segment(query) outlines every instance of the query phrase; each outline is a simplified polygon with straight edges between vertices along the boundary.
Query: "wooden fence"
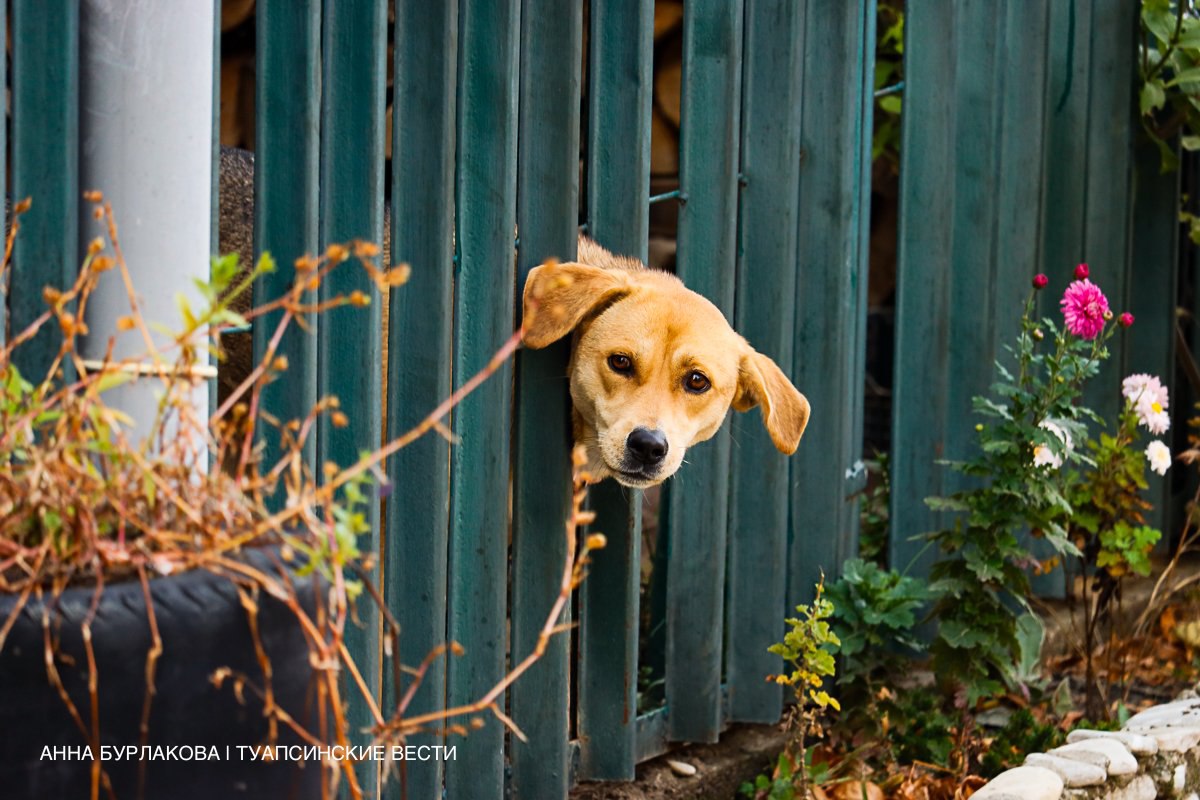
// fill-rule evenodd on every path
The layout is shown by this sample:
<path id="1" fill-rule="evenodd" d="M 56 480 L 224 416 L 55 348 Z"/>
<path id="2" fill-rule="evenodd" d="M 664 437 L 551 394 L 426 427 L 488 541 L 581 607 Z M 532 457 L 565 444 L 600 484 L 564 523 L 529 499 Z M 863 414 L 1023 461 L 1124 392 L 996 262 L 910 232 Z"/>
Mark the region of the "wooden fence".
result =
<path id="1" fill-rule="evenodd" d="M 647 258 L 649 204 L 671 202 L 678 207 L 678 272 L 688 285 L 712 299 L 758 349 L 775 358 L 812 402 L 812 423 L 795 458 L 777 454 L 756 419 L 734 419 L 670 481 L 659 523 L 650 615 L 660 623 L 641 648 L 641 495 L 608 482 L 592 488 L 596 528 L 609 536 L 571 610 L 579 635 L 554 639 L 545 658 L 507 694 L 508 711 L 530 738 L 521 744 L 493 723 L 457 743 L 457 760 L 407 764 L 407 796 L 466 798 L 562 798 L 575 780 L 628 780 L 637 763 L 680 741 L 714 741 L 730 722 L 778 720 L 783 689 L 763 679 L 781 665 L 765 648 L 783 635 L 782 615 L 857 551 L 857 507 L 850 499 L 864 484 L 861 454 L 876 0 L 689 0 L 685 8 L 679 190 L 650 198 L 653 0 L 395 0 L 394 9 L 390 217 L 393 260 L 412 264 L 412 279 L 392 295 L 388 374 L 382 387 L 379 308 L 325 314 L 313 336 L 297 330 L 282 343 L 292 368 L 263 401 L 279 417 L 303 416 L 319 395 L 337 394 L 353 426 L 323 430 L 306 457 L 347 463 L 389 431 L 405 430 L 487 361 L 518 323 L 513 310 L 527 271 L 549 257 L 572 258 L 578 225 L 611 250 Z M 1135 368 L 1171 376 L 1177 176 L 1159 174 L 1152 153 L 1135 146 L 1132 92 L 1137 3 L 1127 0 L 995 4 L 984 0 L 913 0 L 908 6 L 893 448 L 892 564 L 927 563 L 912 537 L 937 524 L 922 498 L 949 488 L 937 458 L 965 454 L 972 440 L 969 397 L 986 386 L 997 344 L 1008 338 L 1030 275 L 1043 270 L 1059 285 L 1085 259 L 1116 304 L 1139 315 L 1095 401 L 1111 412 L 1117 376 Z M 565 553 L 560 530 L 568 510 L 570 429 L 565 345 L 521 354 L 453 412 L 459 445 L 428 436 L 388 464 L 394 493 L 371 513 L 383 595 L 403 628 L 399 659 L 411 665 L 444 640 L 460 642 L 467 655 L 433 667 L 417 693 L 414 713 L 478 698 L 530 649 L 555 594 Z M 383 237 L 389 3 L 257 0 L 256 245 L 286 264 L 333 241 Z M 78 26 L 77 0 L 13 0 L 12 193 L 38 199 L 25 221 L 7 300 L 13 329 L 40 312 L 42 285 L 65 282 L 76 267 Z M 353 646 L 375 686 L 392 669 L 380 648 L 378 616 L 365 612 Z M 665 681 L 665 705 L 638 713 L 639 668 L 650 664 Z M 258 297 L 276 296 L 292 279 L 285 268 L 255 287 Z M 345 270 L 326 291 L 369 290 L 362 275 Z M 47 339 L 23 350 L 34 365 L 57 345 Z M 259 353 L 270 323 L 254 330 Z"/>

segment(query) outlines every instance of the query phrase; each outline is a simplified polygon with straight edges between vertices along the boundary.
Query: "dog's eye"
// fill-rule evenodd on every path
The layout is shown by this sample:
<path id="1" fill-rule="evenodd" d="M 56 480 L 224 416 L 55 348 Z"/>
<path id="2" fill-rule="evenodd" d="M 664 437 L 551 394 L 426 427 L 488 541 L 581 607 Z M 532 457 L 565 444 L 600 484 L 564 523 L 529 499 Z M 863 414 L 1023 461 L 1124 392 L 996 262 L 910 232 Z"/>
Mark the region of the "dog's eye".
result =
<path id="1" fill-rule="evenodd" d="M 710 388 L 711 384 L 708 378 L 702 373 L 698 371 L 691 371 L 685 379 L 685 388 L 690 392 L 698 394 L 706 392 Z"/>
<path id="2" fill-rule="evenodd" d="M 622 354 L 613 354 L 608 357 L 607 362 L 611 369 L 616 372 L 622 374 L 628 374 L 632 372 L 633 368 L 632 360 L 629 356 Z"/>

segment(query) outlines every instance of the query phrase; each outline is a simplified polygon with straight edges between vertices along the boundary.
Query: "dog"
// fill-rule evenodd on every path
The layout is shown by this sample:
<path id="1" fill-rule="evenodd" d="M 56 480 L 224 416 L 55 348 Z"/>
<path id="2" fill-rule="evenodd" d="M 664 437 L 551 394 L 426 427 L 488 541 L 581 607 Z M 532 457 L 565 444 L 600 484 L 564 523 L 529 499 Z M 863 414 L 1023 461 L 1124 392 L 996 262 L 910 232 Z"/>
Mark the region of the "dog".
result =
<path id="1" fill-rule="evenodd" d="M 593 241 L 580 236 L 577 262 L 548 262 L 530 271 L 523 290 L 523 344 L 537 350 L 574 333 L 568 372 L 575 442 L 586 446 L 587 470 L 595 482 L 610 477 L 631 488 L 646 488 L 664 482 L 680 468 L 687 449 L 716 435 L 730 407 L 743 412 L 760 405 L 766 429 L 777 449 L 789 455 L 796 451 L 809 418 L 809 403 L 772 359 L 755 351 L 731 326 L 717 307 L 669 273 L 649 269 L 635 259 L 612 254 Z"/>

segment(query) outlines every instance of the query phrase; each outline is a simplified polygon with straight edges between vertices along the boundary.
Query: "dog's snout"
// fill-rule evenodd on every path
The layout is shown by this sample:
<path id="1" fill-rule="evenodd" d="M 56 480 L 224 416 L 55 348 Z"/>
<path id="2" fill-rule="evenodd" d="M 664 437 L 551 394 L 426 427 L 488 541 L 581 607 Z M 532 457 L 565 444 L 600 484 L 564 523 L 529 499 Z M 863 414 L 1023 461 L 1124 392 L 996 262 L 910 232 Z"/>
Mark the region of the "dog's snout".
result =
<path id="1" fill-rule="evenodd" d="M 649 467 L 657 466 L 662 463 L 668 451 L 668 442 L 664 433 L 659 430 L 652 430 L 638 427 L 634 429 L 627 438 L 626 443 L 628 453 L 640 464 Z"/>

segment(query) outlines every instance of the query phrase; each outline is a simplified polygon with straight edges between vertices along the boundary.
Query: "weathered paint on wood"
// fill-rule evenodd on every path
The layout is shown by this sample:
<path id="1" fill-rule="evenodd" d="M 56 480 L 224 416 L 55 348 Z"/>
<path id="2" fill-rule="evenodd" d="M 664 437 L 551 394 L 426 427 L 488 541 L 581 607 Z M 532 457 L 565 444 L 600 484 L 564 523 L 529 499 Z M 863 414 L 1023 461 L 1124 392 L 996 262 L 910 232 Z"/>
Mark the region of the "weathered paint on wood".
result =
<path id="1" fill-rule="evenodd" d="M 742 103 L 741 164 L 745 185 L 741 193 L 736 328 L 759 351 L 776 360 L 791 374 L 796 289 L 801 107 L 800 85 L 804 38 L 804 6 L 786 0 L 747 0 Z M 790 489 L 788 458 L 774 447 L 757 412 L 734 415 L 728 550 L 725 661 L 733 721 L 774 723 L 782 711 L 782 686 L 763 678 L 782 669 L 781 659 L 766 649 L 783 638 L 783 617 L 763 609 L 781 609 L 785 606 Z"/>
<path id="2" fill-rule="evenodd" d="M 7 322 L 11 335 L 16 336 L 48 309 L 42 297 L 46 285 L 64 289 L 72 283 L 79 267 L 78 226 L 81 203 L 78 183 L 79 11 L 77 0 L 14 0 L 12 5 L 13 47 L 12 104 L 12 197 L 17 201 L 30 197 L 33 204 L 21 220 L 21 231 L 16 241 L 7 297 L 9 311 Z M 36 384 L 45 379 L 62 342 L 60 327 L 52 322 L 14 352 L 13 363 L 25 378 Z"/>
<path id="3" fill-rule="evenodd" d="M 680 188 L 687 200 L 679 211 L 678 274 L 691 289 L 707 297 L 732 319 L 735 281 L 743 3 L 739 0 L 694 0 L 685 11 L 683 33 L 683 65 L 680 146 Z M 669 710 L 668 731 L 673 740 L 715 742 L 721 729 L 720 700 L 726 536 L 728 508 L 730 438 L 727 424 L 709 441 L 688 451 L 688 464 L 674 477 L 669 495 L 671 529 L 667 589 L 666 696 Z"/>
<path id="4" fill-rule="evenodd" d="M 580 113 L 582 57 L 582 5 L 551 0 L 523 0 L 522 15 L 518 152 L 517 225 L 519 229 L 517 303 L 528 272 L 549 258 L 573 261 L 578 236 Z M 518 660 L 534 650 L 549 610 L 559 594 L 567 548 L 562 525 L 571 512 L 570 403 L 565 375 L 569 352 L 569 338 L 542 350 L 520 352 L 517 364 L 516 458 L 513 490 L 512 623 L 513 660 Z M 511 690 L 510 713 L 529 739 L 526 743 L 510 737 L 511 793 L 514 798 L 565 798 L 568 787 L 570 636 L 552 637 L 542 658 Z M 570 620 L 569 608 L 559 622 Z"/>
<path id="5" fill-rule="evenodd" d="M 875 17 L 873 1 L 838 4 L 811 4 L 807 7 L 802 74 L 801 151 L 795 297 L 795 323 L 792 378 L 811 403 L 812 419 L 797 454 L 791 459 L 791 531 L 787 611 L 802 602 L 809 602 L 820 576 L 836 577 L 845 558 L 856 554 L 857 507 L 850 497 L 856 464 L 861 456 L 861 415 L 855 411 L 863 403 L 863 377 L 857 367 L 861 358 L 867 258 L 864 242 L 869 210 L 861 186 L 869 177 L 870 110 L 861 96 L 873 83 L 873 51 L 868 46 Z"/>
<path id="6" fill-rule="evenodd" d="M 458 96 L 457 251 L 455 384 L 460 385 L 484 366 L 513 330 L 514 252 L 518 59 L 520 20 L 520 0 L 464 0 L 461 4 Z M 448 702 L 453 705 L 471 702 L 485 694 L 503 676 L 506 664 L 509 441 L 512 369 L 507 363 L 458 407 L 452 428 L 462 441 L 452 452 L 449 635 L 466 649 L 465 656 L 451 660 L 448 670 Z M 446 790 L 449 797 L 501 796 L 504 780 L 504 730 L 493 723 L 458 743 L 457 760 L 446 764 Z"/>
<path id="7" fill-rule="evenodd" d="M 320 57 L 321 4 L 319 0 L 263 0 L 256 5 L 256 104 L 255 235 L 255 257 L 269 251 L 278 263 L 276 271 L 259 277 L 252 290 L 255 307 L 285 295 L 293 284 L 295 259 L 317 252 L 319 215 Z M 294 321 L 281 339 L 276 354 L 287 359 L 288 371 L 262 389 L 260 404 L 282 422 L 306 418 L 317 399 L 317 319 L 308 314 L 305 331 Z M 253 325 L 253 351 L 256 364 L 261 361 L 282 317 L 282 311 L 261 316 Z M 269 467 L 283 455 L 278 429 L 262 423 L 259 433 L 265 445 L 263 463 Z M 309 437 L 303 449 L 304 460 L 311 469 L 316 465 L 316 437 Z M 282 504 L 282 490 L 274 499 Z"/>
<path id="8" fill-rule="evenodd" d="M 1115 313 L 1125 310 L 1130 293 L 1133 148 L 1135 125 L 1133 121 L 1136 41 L 1139 29 L 1137 5 L 1124 0 L 1093 0 L 1091 35 L 1092 52 L 1088 123 L 1083 144 L 1087 149 L 1084 257 L 1091 270 L 1092 280 L 1103 288 Z M 1109 341 L 1111 355 L 1085 393 L 1084 400 L 1112 427 L 1116 424 L 1123 402 L 1119 390 L 1125 358 L 1126 337 L 1119 335 Z"/>
<path id="9" fill-rule="evenodd" d="M 452 391 L 454 220 L 458 3 L 402 3 L 397 6 L 394 83 L 391 213 L 392 261 L 411 265 L 410 281 L 391 292 L 388 373 L 388 436 L 393 438 L 412 428 Z M 450 445 L 442 436 L 427 435 L 389 459 L 388 474 L 393 490 L 386 502 L 384 588 L 386 601 L 402 630 L 396 657 L 405 666 L 416 667 L 430 651 L 446 642 Z M 394 796 L 439 797 L 442 789 L 441 761 L 406 761 L 401 777 L 388 788 Z M 445 707 L 445 659 L 437 659 L 426 673 L 406 714 L 424 713 Z M 411 738 L 412 744 L 441 744 L 440 734 L 426 733 Z M 384 707 L 393 710 L 401 697 L 385 690 Z M 385 663 L 384 687 L 392 687 L 393 664 Z"/>
<path id="10" fill-rule="evenodd" d="M 609 480 L 590 489 L 589 505 L 598 515 L 590 530 L 605 533 L 608 547 L 592 555 L 592 566 L 580 592 L 580 620 L 577 723 L 580 743 L 580 777 L 595 780 L 633 780 L 636 761 L 636 736 L 639 598 L 641 538 L 641 491 L 624 488 Z M 589 118 L 587 156 L 587 219 L 589 235 L 614 252 L 647 258 L 653 13 L 652 0 L 593 0 L 590 7 Z"/>
<path id="11" fill-rule="evenodd" d="M 1002 347 L 1016 335 L 1023 301 L 1041 256 L 1043 215 L 1043 124 L 1047 111 L 1049 9 L 1015 5 L 998 14 L 994 4 L 969 2 L 917 7 L 908 27 L 901 207 L 920 210 L 901 219 L 896 383 L 894 397 L 892 566 L 923 576 L 937 554 L 912 537 L 935 529 L 948 521 L 923 505 L 926 497 L 954 492 L 966 486 L 962 476 L 935 461 L 969 459 L 976 447 L 971 397 L 987 393 L 995 377 L 994 361 L 1009 358 Z M 938 47 L 948 41 L 956 42 L 954 51 Z M 1042 588 L 1053 591 L 1053 580 Z"/>
<path id="12" fill-rule="evenodd" d="M 323 248 L 357 239 L 382 245 L 387 25 L 387 0 L 353 3 L 327 3 L 324 8 L 323 49 L 320 240 Z M 317 464 L 332 462 L 347 467 L 363 453 L 378 448 L 382 432 L 381 397 L 382 387 L 382 300 L 367 271 L 352 259 L 331 272 L 321 286 L 321 300 L 362 292 L 372 300 L 366 308 L 352 306 L 331 309 L 322 316 L 318 336 L 318 395 L 338 397 L 341 410 L 353 424 L 338 428 L 325 417 L 318 429 Z M 374 697 L 379 697 L 381 664 L 380 613 L 372 602 L 360 602 L 346 631 L 345 642 Z M 370 531 L 359 538 L 360 551 L 375 556 L 368 578 L 378 585 L 378 556 L 381 547 L 379 497 L 373 492 L 362 512 Z M 367 699 L 354 692 L 348 696 L 348 722 L 356 743 L 370 744 L 369 729 L 374 722 Z M 368 760 L 359 763 L 359 779 L 368 792 L 375 791 L 380 764 Z"/>

